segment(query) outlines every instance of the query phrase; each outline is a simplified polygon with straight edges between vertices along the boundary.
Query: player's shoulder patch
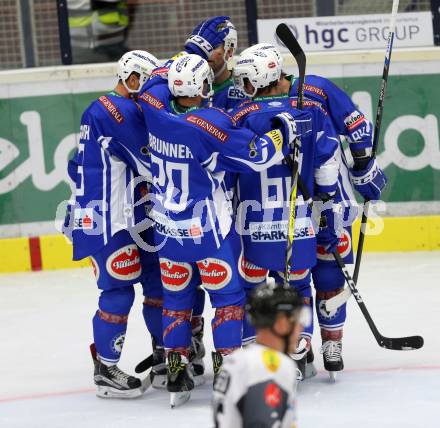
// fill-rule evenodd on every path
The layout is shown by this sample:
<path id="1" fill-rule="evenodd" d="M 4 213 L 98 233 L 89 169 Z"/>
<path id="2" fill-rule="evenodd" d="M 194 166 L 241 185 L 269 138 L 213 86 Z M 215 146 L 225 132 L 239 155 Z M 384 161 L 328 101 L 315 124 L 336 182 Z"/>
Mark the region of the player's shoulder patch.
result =
<path id="1" fill-rule="evenodd" d="M 262 351 L 262 357 L 264 364 L 269 371 L 274 372 L 275 372 L 279 369 L 281 362 L 280 356 L 276 350 L 270 349 L 267 348 Z"/>
<path id="2" fill-rule="evenodd" d="M 247 103 L 243 106 L 244 103 L 240 105 L 241 109 L 239 110 L 232 116 L 235 121 L 238 122 L 241 120 L 250 113 L 253 112 L 257 111 L 261 109 L 260 105 L 257 103 Z"/>
<path id="3" fill-rule="evenodd" d="M 327 100 L 328 97 L 326 92 L 320 87 L 308 83 L 304 83 L 304 92 L 308 92 L 313 93 L 320 96 L 326 100 Z"/>
<path id="4" fill-rule="evenodd" d="M 108 96 L 104 95 L 103 95 L 98 98 L 98 100 L 104 107 L 113 119 L 119 124 L 123 123 L 124 119 L 124 117 L 120 111 L 117 107 Z"/>
<path id="5" fill-rule="evenodd" d="M 186 121 L 197 126 L 197 127 L 201 129 L 223 143 L 227 142 L 228 135 L 225 131 L 218 127 L 208 120 L 203 117 L 202 116 L 190 113 L 185 118 Z"/>
<path id="6" fill-rule="evenodd" d="M 303 106 L 306 107 L 315 107 L 319 109 L 323 114 L 327 115 L 328 113 L 326 109 L 324 108 L 323 104 L 318 101 L 309 99 L 304 99 L 303 102 Z M 297 98 L 293 98 L 295 99 L 291 99 L 291 103 L 292 107 L 297 108 Z"/>
<path id="7" fill-rule="evenodd" d="M 158 110 L 160 110 L 164 108 L 165 107 L 162 101 L 150 93 L 146 91 L 139 97 L 139 100 L 141 100 L 145 102 Z"/>

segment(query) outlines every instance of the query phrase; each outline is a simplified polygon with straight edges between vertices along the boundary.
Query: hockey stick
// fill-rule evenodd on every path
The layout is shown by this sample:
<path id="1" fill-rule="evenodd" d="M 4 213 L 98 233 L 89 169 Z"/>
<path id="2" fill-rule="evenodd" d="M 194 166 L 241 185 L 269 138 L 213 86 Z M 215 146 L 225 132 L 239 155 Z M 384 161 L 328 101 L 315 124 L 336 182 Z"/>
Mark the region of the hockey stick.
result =
<path id="1" fill-rule="evenodd" d="M 294 143 L 293 154 L 293 160 L 287 157 L 288 164 L 291 169 L 291 175 L 292 181 L 289 199 L 290 203 L 287 236 L 287 240 L 285 256 L 285 263 L 284 282 L 285 286 L 289 286 L 289 280 L 291 268 L 291 262 L 294 238 L 295 218 L 296 203 L 298 182 L 299 173 L 300 139 L 296 138 Z M 286 24 L 282 23 L 276 27 L 276 33 L 280 39 L 289 50 L 295 59 L 297 63 L 299 71 L 298 98 L 298 108 L 303 109 L 303 86 L 305 77 L 306 59 L 304 52 Z"/>
<path id="2" fill-rule="evenodd" d="M 399 4 L 399 0 L 394 0 L 392 7 L 390 27 L 387 43 L 382 79 L 379 93 L 379 97 L 374 131 L 372 153 L 372 157 L 375 157 L 377 149 L 381 126 L 384 104 L 384 100 L 386 89 L 392 50 L 395 30 L 395 23 Z M 354 284 L 357 284 L 362 256 L 368 218 L 369 200 L 364 200 L 364 208 L 362 216 L 357 249 L 356 254 L 355 267 L 353 275 Z M 352 294 L 350 288 L 346 288 L 343 292 L 329 299 L 326 303 L 326 309 L 330 312 L 335 310 L 346 302 Z"/>
<path id="3" fill-rule="evenodd" d="M 409 350 L 418 349 L 423 346 L 423 338 L 420 336 L 414 336 L 398 338 L 388 338 L 380 334 L 370 315 L 362 298 L 356 288 L 355 283 L 351 277 L 346 266 L 336 249 L 333 255 L 340 268 L 349 287 L 350 291 L 355 297 L 358 304 L 379 346 L 393 350 Z M 289 50 L 298 62 L 298 67 L 300 70 L 300 78 L 298 91 L 299 93 L 298 105 L 303 105 L 303 85 L 305 74 L 305 70 L 306 60 L 305 55 L 295 38 L 286 24 L 280 24 L 276 31 L 279 38 Z M 294 188 L 292 185 L 291 197 L 291 209 L 289 215 L 294 217 L 295 203 L 292 204 L 292 194 L 294 193 L 296 198 L 296 182 Z M 285 281 L 288 281 L 290 270 L 286 269 L 290 267 L 290 259 L 287 258 L 288 254 L 286 250 L 286 264 Z M 311 200 L 310 195 L 305 186 L 301 186 L 301 191 L 305 200 Z M 291 219 L 289 217 L 289 226 L 288 243 L 291 225 L 290 223 Z M 301 180 L 297 170 L 295 171 L 299 181 Z M 290 245 L 290 258 L 292 249 Z M 292 205 L 293 207 L 293 215 L 292 212 Z"/>

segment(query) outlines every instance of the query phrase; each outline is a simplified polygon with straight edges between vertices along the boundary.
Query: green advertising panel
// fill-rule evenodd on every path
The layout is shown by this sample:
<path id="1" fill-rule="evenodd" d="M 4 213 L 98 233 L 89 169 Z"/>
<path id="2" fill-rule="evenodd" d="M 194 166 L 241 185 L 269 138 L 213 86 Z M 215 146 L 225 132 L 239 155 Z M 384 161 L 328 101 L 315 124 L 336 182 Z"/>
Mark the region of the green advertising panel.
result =
<path id="1" fill-rule="evenodd" d="M 62 95 L 32 96 L 0 100 L 0 225 L 22 223 L 52 221 L 55 216 L 56 206 L 70 195 L 66 168 L 67 160 L 75 146 L 81 113 L 97 95 L 96 93 Z M 440 75 L 403 75 L 390 78 L 387 90 L 378 159 L 384 168 L 390 182 L 382 198 L 390 202 L 424 201 L 440 201 L 440 158 L 439 135 L 440 105 Z M 376 77 L 333 78 L 332 80 L 350 94 L 361 110 L 371 118 L 375 116 L 380 79 Z"/>

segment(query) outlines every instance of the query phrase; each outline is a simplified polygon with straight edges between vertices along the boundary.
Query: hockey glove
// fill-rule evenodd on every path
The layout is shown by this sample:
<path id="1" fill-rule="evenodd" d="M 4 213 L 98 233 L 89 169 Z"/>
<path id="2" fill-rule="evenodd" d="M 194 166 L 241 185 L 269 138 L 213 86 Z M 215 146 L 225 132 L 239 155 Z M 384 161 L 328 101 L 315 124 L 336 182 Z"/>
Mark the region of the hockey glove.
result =
<path id="1" fill-rule="evenodd" d="M 229 28 L 225 28 L 221 30 L 218 29 L 225 21 L 229 20 L 229 16 L 216 16 L 218 17 L 211 18 L 201 23 L 195 27 L 190 36 L 186 41 L 184 47 L 186 52 L 198 55 L 207 60 L 213 50 L 223 43 L 226 36 L 229 32 Z"/>
<path id="2" fill-rule="evenodd" d="M 372 157 L 364 169 L 360 170 L 355 168 L 351 168 L 350 171 L 351 180 L 356 190 L 363 196 L 365 200 L 379 200 L 382 189 L 386 186 L 387 179 L 383 171 L 379 168 L 375 158 Z"/>
<path id="3" fill-rule="evenodd" d="M 342 211 L 342 206 L 330 199 L 328 194 L 323 195 L 318 195 L 321 197 L 315 198 L 314 206 L 318 205 L 321 211 L 319 230 L 317 237 L 317 244 L 323 247 L 327 253 L 333 253 L 337 248 L 342 229 L 342 222 L 343 218 Z"/>
<path id="4" fill-rule="evenodd" d="M 297 130 L 296 123 L 292 115 L 288 112 L 284 112 L 279 114 L 272 118 L 271 123 L 273 129 L 278 129 L 282 132 L 283 136 L 283 143 L 284 141 L 283 147 L 287 148 L 291 150 L 294 146 L 294 142 L 297 136 Z"/>

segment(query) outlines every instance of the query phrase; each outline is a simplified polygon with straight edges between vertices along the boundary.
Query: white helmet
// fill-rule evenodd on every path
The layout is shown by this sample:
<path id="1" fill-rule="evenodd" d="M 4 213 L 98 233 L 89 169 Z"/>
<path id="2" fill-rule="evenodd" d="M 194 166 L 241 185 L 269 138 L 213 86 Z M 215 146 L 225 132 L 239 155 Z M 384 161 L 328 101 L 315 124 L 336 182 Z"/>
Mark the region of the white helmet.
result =
<path id="1" fill-rule="evenodd" d="M 249 47 L 242 51 L 241 55 L 261 50 L 261 51 L 272 52 L 278 59 L 279 63 L 283 66 L 283 58 L 280 51 L 279 51 L 277 47 L 272 44 L 268 43 L 259 43 Z"/>
<path id="2" fill-rule="evenodd" d="M 278 81 L 281 77 L 282 63 L 278 57 L 269 49 L 265 50 L 256 50 L 252 51 L 246 50 L 240 55 L 233 71 L 235 85 L 240 87 L 247 96 L 254 97 L 258 89 L 267 87 L 270 83 Z M 248 79 L 252 85 L 254 89 L 252 93 L 248 93 L 245 88 L 245 79 Z"/>
<path id="3" fill-rule="evenodd" d="M 118 62 L 118 70 L 117 75 L 129 93 L 135 93 L 139 92 L 143 85 L 149 78 L 154 69 L 160 66 L 159 60 L 154 56 L 146 51 L 138 50 L 134 50 L 126 53 L 122 56 Z M 131 89 L 127 86 L 126 81 L 134 71 L 139 75 L 139 81 L 140 85 L 138 89 L 136 90 Z"/>
<path id="4" fill-rule="evenodd" d="M 176 59 L 171 65 L 168 74 L 168 86 L 172 94 L 177 97 L 195 97 L 200 95 L 204 98 L 210 98 L 213 94 L 212 84 L 213 82 L 213 73 L 206 60 L 195 54 L 188 54 Z M 205 87 L 205 82 L 207 83 L 207 87 Z"/>
<path id="5" fill-rule="evenodd" d="M 237 49 L 238 41 L 238 35 L 234 25 L 229 21 L 225 21 L 225 27 L 230 29 L 224 40 L 224 47 L 225 53 L 224 58 L 226 62 L 226 54 L 230 48 L 231 50 L 232 48 L 232 56 L 234 55 Z"/>

